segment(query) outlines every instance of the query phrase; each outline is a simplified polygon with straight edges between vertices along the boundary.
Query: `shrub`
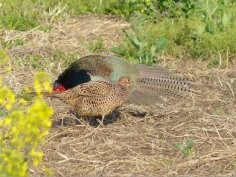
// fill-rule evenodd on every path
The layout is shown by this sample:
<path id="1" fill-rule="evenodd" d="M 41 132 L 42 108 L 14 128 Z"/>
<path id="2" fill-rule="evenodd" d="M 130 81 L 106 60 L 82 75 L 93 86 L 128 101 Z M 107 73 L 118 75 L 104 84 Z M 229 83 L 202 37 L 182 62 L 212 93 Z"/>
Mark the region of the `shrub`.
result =
<path id="1" fill-rule="evenodd" d="M 180 58 L 187 58 L 189 57 L 206 60 L 215 60 L 219 53 L 223 56 L 229 55 L 233 57 L 236 52 L 236 47 L 235 43 L 236 39 L 236 4 L 231 0 L 200 0 L 196 1 L 192 0 L 163 0 L 159 1 L 149 0 L 120 0 L 110 7 L 111 13 L 117 14 L 131 21 L 132 27 L 130 31 L 125 32 L 124 39 L 119 45 L 111 49 L 115 53 L 137 63 L 146 63 L 151 64 L 160 52 L 164 51 L 173 56 Z M 145 9 L 151 9 L 147 13 Z M 130 5 L 135 3 L 135 6 Z M 161 47 L 158 45 L 162 44 Z M 137 14 L 142 14 L 138 16 Z"/>
<path id="2" fill-rule="evenodd" d="M 1 176 L 14 176 L 21 177 L 28 176 L 28 169 L 30 165 L 39 165 L 42 159 L 43 154 L 40 148 L 41 144 L 44 143 L 45 139 L 49 132 L 51 125 L 51 121 L 50 119 L 53 113 L 53 111 L 45 102 L 40 99 L 40 93 L 43 89 L 49 90 L 50 86 L 50 81 L 45 73 L 37 73 L 34 81 L 35 89 L 38 95 L 31 104 L 26 100 L 22 98 L 16 96 L 16 94 L 9 88 L 3 85 L 0 86 L 0 111 L 5 113 L 0 119 L 0 172 Z M 5 52 L 1 51 L 0 56 L 1 69 L 7 67 L 2 63 L 6 63 L 8 58 Z"/>

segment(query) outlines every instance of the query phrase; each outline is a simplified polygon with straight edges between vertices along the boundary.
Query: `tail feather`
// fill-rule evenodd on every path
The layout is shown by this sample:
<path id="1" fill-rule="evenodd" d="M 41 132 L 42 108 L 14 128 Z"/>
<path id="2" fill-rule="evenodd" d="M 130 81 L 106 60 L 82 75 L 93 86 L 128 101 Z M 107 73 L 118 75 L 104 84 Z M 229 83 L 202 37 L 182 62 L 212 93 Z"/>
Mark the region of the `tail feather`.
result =
<path id="1" fill-rule="evenodd" d="M 174 90 L 170 90 L 166 88 L 155 87 L 151 86 L 146 86 L 142 85 L 137 87 L 132 91 L 132 92 L 129 97 L 129 101 L 133 102 L 134 103 L 146 105 L 151 105 L 157 103 L 157 102 L 162 103 L 166 101 L 168 99 L 174 97 L 179 99 L 180 98 L 190 99 L 188 97 L 192 95 L 188 92 L 178 91 Z"/>
<path id="2" fill-rule="evenodd" d="M 134 89 L 130 95 L 129 97 L 129 101 L 138 104 L 150 105 L 155 103 L 158 102 L 164 102 L 166 99 L 174 97 L 179 98 L 184 98 L 189 99 L 189 97 L 194 90 L 192 89 L 193 83 L 190 79 L 183 77 L 178 76 L 175 74 L 164 68 L 160 67 L 150 67 L 143 65 L 138 65 L 139 69 L 139 77 L 138 84 Z"/>
<path id="3" fill-rule="evenodd" d="M 137 104 L 146 105 L 153 105 L 158 102 L 159 103 L 160 103 L 164 102 L 164 98 L 163 97 L 159 95 L 159 96 L 155 94 L 146 93 L 146 91 L 134 90 L 136 91 L 133 91 L 131 95 L 130 95 L 128 100 L 133 103 Z"/>
<path id="4" fill-rule="evenodd" d="M 186 77 L 178 76 L 177 74 L 173 73 L 166 69 L 161 67 L 152 67 L 142 66 L 140 70 L 139 71 L 139 83 L 143 84 L 144 85 L 148 85 L 156 87 L 162 87 L 171 90 L 185 91 L 189 91 L 190 89 L 190 85 L 194 84 L 193 83 L 193 81 Z"/>

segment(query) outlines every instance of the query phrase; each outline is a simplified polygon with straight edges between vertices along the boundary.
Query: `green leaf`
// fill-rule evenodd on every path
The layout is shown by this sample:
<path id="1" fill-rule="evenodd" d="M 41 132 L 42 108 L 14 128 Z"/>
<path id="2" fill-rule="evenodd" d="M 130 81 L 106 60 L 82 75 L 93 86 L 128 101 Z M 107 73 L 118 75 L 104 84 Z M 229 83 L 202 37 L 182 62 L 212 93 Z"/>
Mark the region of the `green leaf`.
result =
<path id="1" fill-rule="evenodd" d="M 156 42 L 157 48 L 158 51 L 162 51 L 166 49 L 168 45 L 168 39 L 165 37 L 162 37 L 158 38 Z"/>

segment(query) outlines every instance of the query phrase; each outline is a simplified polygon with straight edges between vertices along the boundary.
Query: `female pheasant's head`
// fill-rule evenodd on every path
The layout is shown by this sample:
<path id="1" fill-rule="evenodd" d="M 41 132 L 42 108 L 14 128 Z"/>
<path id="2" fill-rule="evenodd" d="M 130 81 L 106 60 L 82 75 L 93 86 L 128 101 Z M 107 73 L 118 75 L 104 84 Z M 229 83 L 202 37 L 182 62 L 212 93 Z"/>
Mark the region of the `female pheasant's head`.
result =
<path id="1" fill-rule="evenodd" d="M 127 89 L 127 90 L 132 88 L 133 87 L 135 82 L 134 82 L 130 76 L 123 76 L 119 78 L 118 83 L 119 85 L 125 89 Z"/>

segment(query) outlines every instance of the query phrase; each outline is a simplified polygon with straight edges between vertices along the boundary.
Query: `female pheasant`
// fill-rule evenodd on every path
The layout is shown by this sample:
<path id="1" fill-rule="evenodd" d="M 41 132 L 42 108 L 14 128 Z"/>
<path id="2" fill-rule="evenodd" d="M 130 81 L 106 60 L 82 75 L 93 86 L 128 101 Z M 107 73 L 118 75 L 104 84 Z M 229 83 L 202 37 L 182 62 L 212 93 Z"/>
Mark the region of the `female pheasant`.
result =
<path id="1" fill-rule="evenodd" d="M 115 109 L 123 104 L 128 98 L 130 92 L 135 83 L 131 79 L 129 76 L 124 76 L 119 78 L 118 82 L 116 83 L 108 81 L 92 81 L 85 83 L 79 85 L 71 89 L 61 92 L 44 93 L 44 96 L 55 97 L 63 101 L 71 106 L 73 112 L 77 113 L 77 115 L 82 117 L 87 116 L 102 116 L 102 122 L 103 124 L 104 117 L 110 113 Z"/>
<path id="2" fill-rule="evenodd" d="M 166 69 L 161 67 L 152 67 L 144 65 L 139 64 L 137 65 L 133 65 L 118 57 L 114 56 L 89 55 L 79 59 L 72 63 L 64 72 L 60 74 L 58 78 L 54 83 L 53 91 L 64 91 L 72 88 L 80 84 L 85 83 L 90 81 L 105 80 L 117 82 L 120 77 L 124 76 L 128 76 L 137 83 L 136 87 L 133 90 L 128 99 L 130 101 L 137 104 L 144 104 L 149 105 L 159 101 L 161 97 L 166 97 L 181 96 L 187 94 L 191 91 L 190 87 L 192 83 L 188 78 L 184 78 L 172 73 Z"/>

